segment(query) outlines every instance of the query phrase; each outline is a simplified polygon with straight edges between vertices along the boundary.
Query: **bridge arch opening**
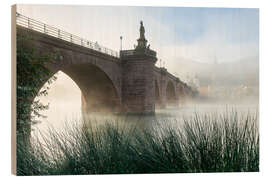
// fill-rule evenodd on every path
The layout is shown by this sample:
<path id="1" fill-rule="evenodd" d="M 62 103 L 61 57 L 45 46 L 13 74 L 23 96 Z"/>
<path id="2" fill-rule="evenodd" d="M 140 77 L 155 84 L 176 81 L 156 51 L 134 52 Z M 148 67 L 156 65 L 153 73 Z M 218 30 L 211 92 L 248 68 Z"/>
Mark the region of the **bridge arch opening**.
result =
<path id="1" fill-rule="evenodd" d="M 38 100 L 45 105 L 49 104 L 49 108 L 46 110 L 40 112 L 41 114 L 46 116 L 46 118 L 40 117 L 34 117 L 39 122 L 37 126 L 32 127 L 33 129 L 37 128 L 40 130 L 46 130 L 48 126 L 53 125 L 53 128 L 57 129 L 61 129 L 65 121 L 69 120 L 76 121 L 80 120 L 81 116 L 81 91 L 79 87 L 75 81 L 62 71 L 59 71 L 54 75 L 58 78 L 52 84 L 48 84 L 48 82 L 44 83 L 42 87 L 41 87 L 39 91 L 43 91 L 45 87 L 49 87 L 48 95 L 44 96 L 36 96 L 34 101 Z"/>
<path id="2" fill-rule="evenodd" d="M 117 89 L 115 85 L 111 79 L 103 70 L 98 67 L 94 65 L 88 64 L 87 65 L 83 64 L 73 65 L 63 68 L 63 71 L 67 74 L 77 83 L 81 90 L 82 94 L 81 98 L 82 102 L 82 113 L 101 112 L 118 112 L 120 109 L 120 97 L 118 93 Z"/>
<path id="3" fill-rule="evenodd" d="M 48 116 L 45 120 L 54 125 L 57 120 L 57 124 L 64 124 L 59 122 L 71 119 L 77 120 L 85 117 L 84 115 L 95 112 L 117 112 L 120 108 L 120 99 L 117 90 L 114 85 L 112 81 L 103 70 L 94 65 L 88 64 L 87 65 L 83 64 L 75 65 L 65 65 L 59 69 L 49 67 L 52 73 L 50 74 L 52 75 L 56 72 L 57 80 L 48 86 L 50 87 L 47 96 L 43 97 L 44 96 L 35 97 L 35 100 L 39 99 L 45 104 L 49 103 L 50 105 L 48 110 L 40 113 Z M 46 80 L 46 82 L 40 86 L 40 91 L 49 84 Z M 38 121 L 44 121 L 45 119 L 37 118 Z M 47 78 L 48 80 L 51 76 Z"/>
<path id="4" fill-rule="evenodd" d="M 166 97 L 167 105 L 172 106 L 176 105 L 176 97 L 174 84 L 170 81 L 167 83 L 166 92 Z"/>

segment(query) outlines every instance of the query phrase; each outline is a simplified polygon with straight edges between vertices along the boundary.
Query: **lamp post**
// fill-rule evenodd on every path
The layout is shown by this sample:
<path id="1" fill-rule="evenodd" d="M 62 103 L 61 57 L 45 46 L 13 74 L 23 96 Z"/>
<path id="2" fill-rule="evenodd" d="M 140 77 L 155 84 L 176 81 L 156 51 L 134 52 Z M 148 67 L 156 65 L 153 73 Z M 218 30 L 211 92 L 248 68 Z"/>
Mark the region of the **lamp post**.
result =
<path id="1" fill-rule="evenodd" d="M 120 51 L 122 51 L 122 41 L 123 37 L 121 35 L 120 37 Z"/>

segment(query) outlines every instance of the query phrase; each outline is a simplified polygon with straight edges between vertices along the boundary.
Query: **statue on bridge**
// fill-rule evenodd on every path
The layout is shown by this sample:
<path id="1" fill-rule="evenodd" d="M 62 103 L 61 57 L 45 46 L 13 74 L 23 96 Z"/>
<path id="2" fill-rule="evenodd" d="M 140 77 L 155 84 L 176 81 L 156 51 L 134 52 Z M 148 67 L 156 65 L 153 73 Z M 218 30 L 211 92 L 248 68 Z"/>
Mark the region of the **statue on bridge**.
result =
<path id="1" fill-rule="evenodd" d="M 140 21 L 140 38 L 136 41 L 138 41 L 138 44 L 135 49 L 138 50 L 142 49 L 146 49 L 147 47 L 147 40 L 145 38 L 145 30 L 143 25 L 143 21 Z"/>
<path id="2" fill-rule="evenodd" d="M 145 30 L 143 25 L 143 21 L 140 21 L 140 39 L 145 39 L 144 33 L 145 35 Z"/>

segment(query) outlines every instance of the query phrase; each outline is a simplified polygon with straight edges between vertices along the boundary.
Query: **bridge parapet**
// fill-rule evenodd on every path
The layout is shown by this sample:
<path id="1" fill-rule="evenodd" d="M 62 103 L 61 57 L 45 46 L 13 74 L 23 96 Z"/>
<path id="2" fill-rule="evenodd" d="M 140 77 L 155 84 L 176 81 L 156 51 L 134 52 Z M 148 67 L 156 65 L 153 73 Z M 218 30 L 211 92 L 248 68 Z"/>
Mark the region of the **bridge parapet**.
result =
<path id="1" fill-rule="evenodd" d="M 102 46 L 100 45 L 96 42 L 95 43 L 80 37 L 64 31 L 54 27 L 35 20 L 20 14 L 16 12 L 16 24 L 18 25 L 44 34 L 66 41 L 97 51 L 101 52 L 114 57 L 119 58 L 119 54 L 118 52 Z"/>
<path id="2" fill-rule="evenodd" d="M 120 51 L 120 58 L 122 57 L 136 55 L 144 55 L 154 57 L 156 57 L 156 52 L 150 49 L 149 49 L 145 48 L 147 49 L 142 49 L 138 50 L 134 49 L 136 50 L 124 50 Z"/>
<path id="3" fill-rule="evenodd" d="M 180 83 L 180 79 L 177 77 L 168 72 L 166 68 L 162 67 L 156 67 L 155 65 L 155 71 L 161 73 L 163 75 L 165 75 L 176 81 L 179 81 Z"/>

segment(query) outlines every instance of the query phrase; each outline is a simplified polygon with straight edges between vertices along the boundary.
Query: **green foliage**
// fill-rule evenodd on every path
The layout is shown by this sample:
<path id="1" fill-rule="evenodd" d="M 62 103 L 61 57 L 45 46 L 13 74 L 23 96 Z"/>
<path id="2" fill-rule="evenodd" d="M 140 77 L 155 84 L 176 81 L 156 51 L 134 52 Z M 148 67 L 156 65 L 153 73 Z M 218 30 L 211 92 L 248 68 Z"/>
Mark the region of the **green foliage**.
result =
<path id="1" fill-rule="evenodd" d="M 31 37 L 28 33 L 24 33 L 17 36 L 17 64 L 16 68 L 17 74 L 17 102 L 16 106 L 17 110 L 17 135 L 28 136 L 30 135 L 31 128 L 31 124 L 35 123 L 33 116 L 41 116 L 40 111 L 48 108 L 48 105 L 43 105 L 39 100 L 34 100 L 36 96 L 42 96 L 47 95 L 49 87 L 47 86 L 39 92 L 40 89 L 47 80 L 50 83 L 56 79 L 55 75 L 51 77 L 50 71 L 45 67 L 45 63 L 47 63 L 52 59 L 52 55 L 43 54 L 34 50 L 34 45 Z"/>
<path id="2" fill-rule="evenodd" d="M 50 128 L 47 135 L 41 134 L 42 138 L 33 138 L 30 146 L 20 143 L 18 149 L 18 175 L 49 175 L 80 174 L 112 174 L 135 173 L 184 173 L 207 172 L 255 172 L 259 171 L 259 136 L 257 123 L 258 123 L 257 115 L 250 115 L 240 116 L 235 112 L 226 114 L 195 115 L 193 119 L 186 119 L 182 127 L 159 127 L 160 129 L 156 131 L 146 129 L 142 130 L 132 126 L 126 126 L 124 128 L 118 124 L 107 123 L 101 126 L 85 126 L 81 127 L 73 124 L 65 127 L 63 133 Z"/>

